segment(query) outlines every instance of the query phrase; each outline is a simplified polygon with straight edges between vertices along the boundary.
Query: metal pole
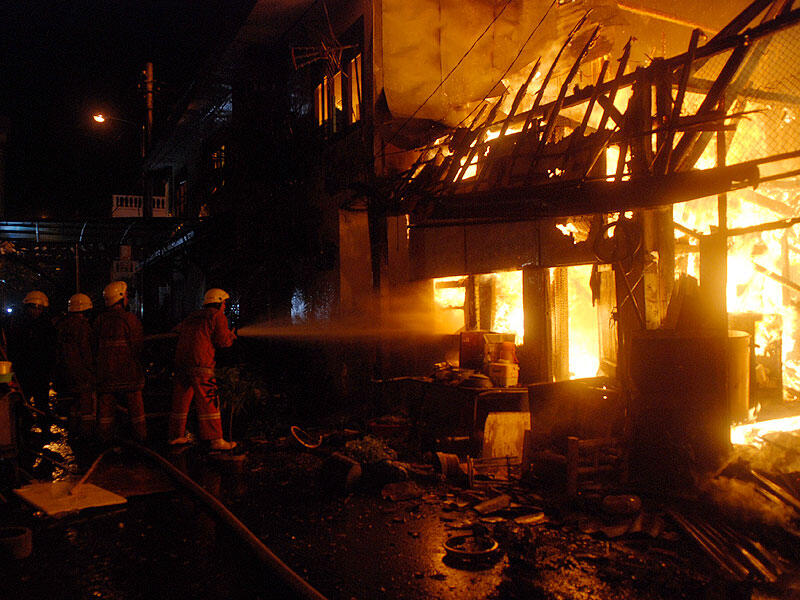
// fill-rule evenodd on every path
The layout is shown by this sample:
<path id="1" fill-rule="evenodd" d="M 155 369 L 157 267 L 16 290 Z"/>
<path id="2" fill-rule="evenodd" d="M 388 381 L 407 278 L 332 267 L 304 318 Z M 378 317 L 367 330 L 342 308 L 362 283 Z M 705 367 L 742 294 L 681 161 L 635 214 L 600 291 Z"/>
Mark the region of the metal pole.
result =
<path id="1" fill-rule="evenodd" d="M 146 169 L 146 158 L 151 146 L 152 136 L 154 105 L 154 75 L 152 62 L 147 62 L 144 71 L 144 86 L 145 106 L 146 110 L 144 124 L 142 150 L 142 173 L 143 189 L 142 216 L 146 218 L 152 217 L 152 195 L 151 182 Z"/>
<path id="2" fill-rule="evenodd" d="M 80 279 L 79 256 L 79 245 L 77 242 L 75 245 L 75 287 L 76 293 L 80 293 Z"/>

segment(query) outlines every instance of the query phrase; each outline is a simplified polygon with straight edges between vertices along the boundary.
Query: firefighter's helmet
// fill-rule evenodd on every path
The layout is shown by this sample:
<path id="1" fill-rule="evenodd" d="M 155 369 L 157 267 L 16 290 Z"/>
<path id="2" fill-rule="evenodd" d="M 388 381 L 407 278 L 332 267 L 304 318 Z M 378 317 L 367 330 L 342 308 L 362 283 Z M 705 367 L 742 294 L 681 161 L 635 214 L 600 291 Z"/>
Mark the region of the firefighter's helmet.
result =
<path id="1" fill-rule="evenodd" d="M 221 289 L 217 288 L 212 288 L 207 290 L 204 297 L 203 304 L 221 303 L 230 297 L 228 293 Z"/>
<path id="2" fill-rule="evenodd" d="M 103 291 L 103 295 L 105 306 L 110 306 L 115 304 L 124 298 L 127 292 L 127 284 L 123 281 L 113 281 L 106 286 Z"/>
<path id="3" fill-rule="evenodd" d="M 88 295 L 81 293 L 77 293 L 69 298 L 68 305 L 68 312 L 81 312 L 92 309 L 93 307 L 92 301 Z"/>
<path id="4" fill-rule="evenodd" d="M 24 304 L 30 304 L 35 305 L 41 307 L 49 307 L 49 302 L 48 297 L 42 291 L 34 290 L 27 293 L 23 301 Z"/>

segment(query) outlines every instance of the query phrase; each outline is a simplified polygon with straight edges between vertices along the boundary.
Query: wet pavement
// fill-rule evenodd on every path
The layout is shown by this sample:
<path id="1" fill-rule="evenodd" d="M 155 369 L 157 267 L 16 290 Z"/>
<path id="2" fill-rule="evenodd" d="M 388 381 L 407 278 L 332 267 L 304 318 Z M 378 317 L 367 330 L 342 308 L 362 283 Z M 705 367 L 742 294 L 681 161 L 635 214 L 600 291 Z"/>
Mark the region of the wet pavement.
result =
<path id="1" fill-rule="evenodd" d="M 445 479 L 432 467 L 403 482 L 396 471 L 365 469 L 358 487 L 342 490 L 343 475 L 329 457 L 340 446 L 308 450 L 287 436 L 245 440 L 245 453 L 233 459 L 227 454 L 210 455 L 195 445 L 177 453 L 163 445 L 154 448 L 223 503 L 280 558 L 329 599 L 408 598 L 494 598 L 663 600 L 681 598 L 760 599 L 800 597 L 794 568 L 788 561 L 779 582 L 728 581 L 708 558 L 669 521 L 651 499 L 643 498 L 645 509 L 638 519 L 602 516 L 596 498 L 584 497 L 581 504 L 567 503 L 556 493 L 541 488 L 487 481 L 472 489 Z M 0 598 L 52 599 L 105 598 L 116 600 L 146 598 L 287 598 L 290 594 L 272 572 L 256 560 L 248 547 L 145 457 L 125 449 L 105 455 L 87 481 L 128 498 L 127 505 L 90 509 L 56 518 L 37 511 L 12 495 L 0 507 L 0 525 L 23 525 L 33 530 L 33 552 L 28 558 L 0 561 Z M 35 437 L 45 458 L 35 457 L 29 467 L 37 480 L 77 478 L 89 468 L 99 451 L 73 443 L 58 424 Z M 484 535 L 499 542 L 499 551 L 480 560 L 461 560 L 446 553 L 445 543 L 450 537 Z M 475 505 L 508 493 L 511 501 L 500 510 L 479 512 Z"/>

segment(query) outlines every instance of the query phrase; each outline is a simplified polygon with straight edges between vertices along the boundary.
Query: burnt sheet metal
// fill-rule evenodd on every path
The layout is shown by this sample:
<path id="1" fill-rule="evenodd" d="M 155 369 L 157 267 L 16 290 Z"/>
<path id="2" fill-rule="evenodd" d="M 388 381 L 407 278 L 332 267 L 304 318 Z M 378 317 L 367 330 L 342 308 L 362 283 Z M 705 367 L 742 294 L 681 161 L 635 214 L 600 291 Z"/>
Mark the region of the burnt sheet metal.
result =
<path id="1" fill-rule="evenodd" d="M 487 224 L 464 226 L 450 226 L 431 228 L 411 228 L 410 233 L 411 271 L 414 279 L 462 275 L 466 273 L 483 273 L 506 269 L 517 269 L 526 264 L 538 264 L 538 227 L 535 222 L 506 224 Z"/>
<path id="2" fill-rule="evenodd" d="M 418 279 L 462 275 L 469 273 L 485 273 L 508 269 L 518 269 L 528 266 L 563 266 L 592 263 L 596 260 L 587 242 L 576 242 L 573 236 L 561 232 L 551 220 L 508 223 L 488 223 L 464 225 L 445 225 L 430 227 L 411 227 L 409 234 L 412 279 Z"/>

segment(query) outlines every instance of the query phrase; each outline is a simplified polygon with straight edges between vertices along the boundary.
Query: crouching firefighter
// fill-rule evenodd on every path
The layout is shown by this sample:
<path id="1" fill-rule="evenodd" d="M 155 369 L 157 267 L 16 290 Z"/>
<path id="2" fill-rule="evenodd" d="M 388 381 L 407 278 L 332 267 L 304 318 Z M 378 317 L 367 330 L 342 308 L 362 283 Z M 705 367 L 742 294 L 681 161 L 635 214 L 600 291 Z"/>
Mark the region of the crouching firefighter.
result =
<path id="1" fill-rule="evenodd" d="M 172 405 L 169 427 L 169 445 L 182 445 L 190 442 L 185 430 L 189 408 L 193 397 L 196 404 L 199 438 L 208 443 L 211 450 L 230 450 L 236 446 L 236 442 L 224 440 L 222 430 L 216 380 L 214 376 L 216 349 L 231 347 L 236 336 L 230 331 L 224 311 L 229 294 L 219 288 L 212 288 L 205 293 L 203 307 L 191 314 L 177 326 L 178 336 L 175 358 L 175 374 Z"/>
<path id="2" fill-rule="evenodd" d="M 94 434 L 96 418 L 96 396 L 94 392 L 95 379 L 92 346 L 92 330 L 88 316 L 93 304 L 89 296 L 77 292 L 68 300 L 68 314 L 57 323 L 56 364 L 56 387 L 57 393 L 75 397 L 76 403 L 70 412 L 78 415 L 78 432 L 82 437 Z"/>
<path id="3" fill-rule="evenodd" d="M 128 303 L 127 284 L 123 281 L 114 281 L 106 286 L 103 293 L 106 310 L 96 317 L 94 328 L 94 344 L 96 359 L 96 372 L 98 400 L 98 432 L 102 441 L 109 442 L 113 436 L 116 401 L 118 397 L 125 400 L 134 437 L 141 441 L 146 440 L 147 434 L 142 392 L 145 380 L 141 359 L 143 340 L 143 328 L 138 318 L 127 310 Z"/>

